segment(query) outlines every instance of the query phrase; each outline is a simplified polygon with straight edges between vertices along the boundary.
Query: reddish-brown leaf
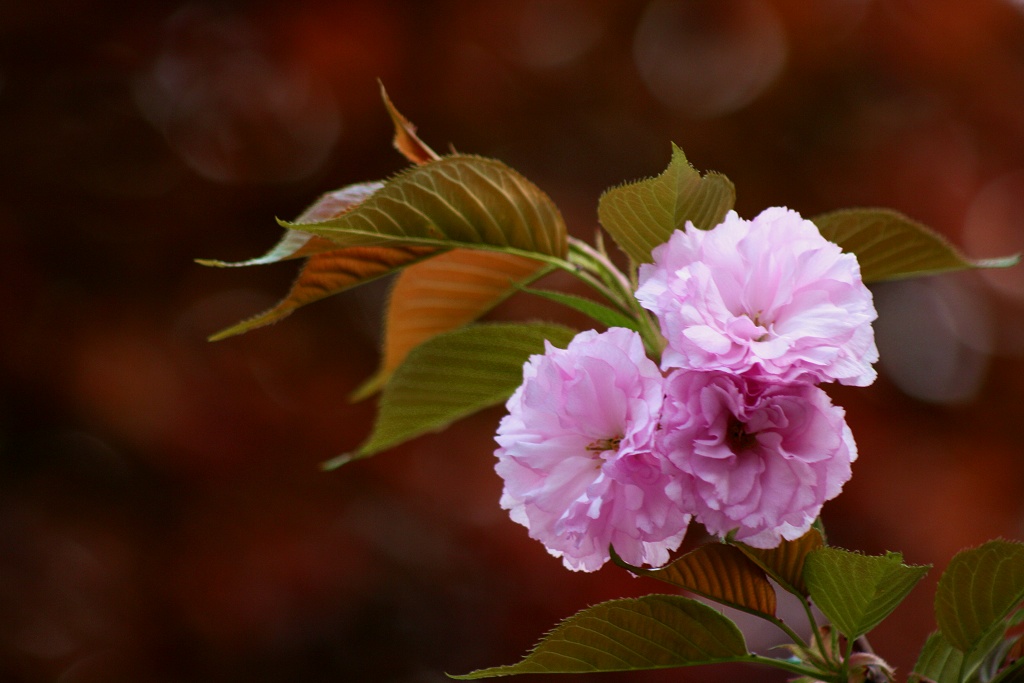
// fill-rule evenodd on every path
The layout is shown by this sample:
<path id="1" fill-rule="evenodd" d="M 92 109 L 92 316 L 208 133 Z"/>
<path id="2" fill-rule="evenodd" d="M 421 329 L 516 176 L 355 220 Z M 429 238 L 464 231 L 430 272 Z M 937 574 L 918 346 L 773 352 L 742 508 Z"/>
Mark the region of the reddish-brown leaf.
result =
<path id="1" fill-rule="evenodd" d="M 279 261 L 306 257 L 327 251 L 337 250 L 338 246 L 329 239 L 298 230 L 287 230 L 277 244 L 262 256 L 239 262 L 227 262 L 218 260 L 198 259 L 201 264 L 216 267 L 242 267 L 274 263 Z M 338 217 L 359 204 L 384 186 L 382 182 L 367 182 L 348 186 L 322 195 L 297 218 L 296 223 L 323 221 L 332 218 Z"/>
<path id="2" fill-rule="evenodd" d="M 279 242 L 263 256 L 241 262 L 199 261 L 203 264 L 222 267 L 235 267 L 268 264 L 279 261 L 300 258 L 308 259 L 286 297 L 271 309 L 211 336 L 210 340 L 219 340 L 276 322 L 300 307 L 381 276 L 438 252 L 437 247 L 413 246 L 339 247 L 331 240 L 298 230 L 288 230 Z M 297 223 L 322 221 L 339 216 L 352 209 L 383 186 L 379 181 L 352 185 L 323 195 L 299 216 Z"/>
<path id="3" fill-rule="evenodd" d="M 662 568 L 653 570 L 642 570 L 643 574 L 709 598 L 717 602 L 743 610 L 774 617 L 776 608 L 776 594 L 764 571 L 736 547 L 712 542 L 701 546 Z"/>
<path id="4" fill-rule="evenodd" d="M 393 146 L 412 163 L 421 164 L 441 158 L 416 135 L 416 127 L 395 108 L 388 95 L 382 83 L 380 83 L 381 95 L 386 108 L 395 126 L 395 135 L 393 141 Z"/>
<path id="5" fill-rule="evenodd" d="M 273 308 L 224 330 L 209 338 L 214 341 L 246 332 L 252 329 L 279 321 L 298 308 L 384 275 L 418 260 L 429 257 L 437 252 L 437 248 L 418 246 L 396 247 L 353 247 L 317 253 L 309 257 L 287 296 Z"/>
<path id="6" fill-rule="evenodd" d="M 516 285 L 532 281 L 550 268 L 535 260 L 505 253 L 465 249 L 455 249 L 408 267 L 399 276 L 392 290 L 386 316 L 382 364 L 377 374 L 356 391 L 353 398 L 360 399 L 378 391 L 413 348 L 436 335 L 458 328 L 475 320 L 513 293 Z"/>
<path id="7" fill-rule="evenodd" d="M 760 549 L 738 544 L 739 549 L 759 566 L 766 571 L 768 575 L 788 591 L 805 597 L 809 594 L 803 577 L 804 560 L 809 552 L 824 545 L 822 538 L 817 529 L 811 528 L 805 535 L 795 541 L 783 541 L 778 547 L 771 549 Z"/>

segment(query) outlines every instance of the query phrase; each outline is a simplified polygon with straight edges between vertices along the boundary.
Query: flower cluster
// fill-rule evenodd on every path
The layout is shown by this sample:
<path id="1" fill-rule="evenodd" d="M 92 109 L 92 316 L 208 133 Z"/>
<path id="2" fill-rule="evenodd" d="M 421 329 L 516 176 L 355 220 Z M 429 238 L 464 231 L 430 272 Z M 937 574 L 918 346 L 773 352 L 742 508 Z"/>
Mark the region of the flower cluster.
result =
<path id="1" fill-rule="evenodd" d="M 841 409 L 816 385 L 833 381 L 862 387 L 874 381 L 877 355 L 871 324 L 876 316 L 870 293 L 862 282 L 856 257 L 823 238 L 813 223 L 784 208 L 769 208 L 749 222 L 730 212 L 721 224 L 705 232 L 689 224 L 652 252 L 653 263 L 640 266 L 636 299 L 657 318 L 666 344 L 659 366 L 647 356 L 640 335 L 624 328 L 582 332 L 563 350 L 551 346 L 525 363 L 523 382 L 506 404 L 509 412 L 498 427 L 497 471 L 505 482 L 501 505 L 570 569 L 593 571 L 609 560 L 609 546 L 630 564 L 660 566 L 680 544 L 692 518 L 712 532 L 766 549 L 805 534 L 825 502 L 839 494 L 858 452 Z"/>

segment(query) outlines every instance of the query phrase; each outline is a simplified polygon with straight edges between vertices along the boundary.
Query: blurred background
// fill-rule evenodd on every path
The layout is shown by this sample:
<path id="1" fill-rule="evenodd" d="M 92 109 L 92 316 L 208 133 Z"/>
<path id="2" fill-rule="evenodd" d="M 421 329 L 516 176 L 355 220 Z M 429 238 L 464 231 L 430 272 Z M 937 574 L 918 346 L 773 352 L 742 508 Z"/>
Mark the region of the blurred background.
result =
<path id="1" fill-rule="evenodd" d="M 610 566 L 592 575 L 570 574 L 500 510 L 491 436 L 502 411 L 488 410 L 446 431 L 325 475 L 318 463 L 357 445 L 368 433 L 374 402 L 350 405 L 346 395 L 375 369 L 383 282 L 317 303 L 275 326 L 211 345 L 207 335 L 267 308 L 286 293 L 298 263 L 224 272 L 194 265 L 193 257 L 239 260 L 263 254 L 281 235 L 274 217 L 294 218 L 321 192 L 401 170 L 376 79 L 431 146 L 501 158 L 550 193 L 577 237 L 594 236 L 598 194 L 611 185 L 661 172 L 676 141 L 698 169 L 724 171 L 736 184 L 742 217 L 782 204 L 808 215 L 845 206 L 890 206 L 928 224 L 975 258 L 1024 251 L 1024 3 L 1001 0 L 730 0 L 719 2 L 583 0 L 376 2 L 7 1 L 0 10 L 0 582 L 0 680 L 31 683 L 382 681 L 431 683 L 471 669 L 516 661 L 554 622 L 598 601 L 662 589 Z M 939 571 L 956 551 L 994 537 L 1024 537 L 1024 268 L 889 283 L 875 288 L 882 377 L 870 389 L 835 389 L 861 448 L 851 483 L 823 511 L 833 544 L 868 552 L 903 551 L 907 562 L 937 566 L 871 641 L 905 676 L 934 621 L 930 601 Z M 607 681 L 785 681 L 774 672 L 716 667 L 567 679 Z M 513 299 L 497 317 L 549 315 L 530 299 Z M 747 624 L 749 642 L 766 649 L 776 636 Z"/>

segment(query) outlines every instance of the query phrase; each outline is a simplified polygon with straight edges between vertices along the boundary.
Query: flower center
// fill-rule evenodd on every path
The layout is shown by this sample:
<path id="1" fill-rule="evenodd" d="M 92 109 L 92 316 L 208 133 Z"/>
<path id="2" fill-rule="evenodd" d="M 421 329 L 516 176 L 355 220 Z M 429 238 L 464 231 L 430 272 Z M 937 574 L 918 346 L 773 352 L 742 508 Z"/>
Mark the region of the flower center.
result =
<path id="1" fill-rule="evenodd" d="M 748 315 L 754 325 L 762 328 L 766 330 L 763 334 L 752 340 L 756 342 L 762 342 L 769 339 L 769 335 L 767 329 L 770 323 L 767 324 L 761 320 L 762 311 L 759 311 L 752 316 Z"/>
<path id="2" fill-rule="evenodd" d="M 616 436 L 606 439 L 600 439 L 592 443 L 586 447 L 587 451 L 595 452 L 599 453 L 611 450 L 616 452 L 621 444 L 622 436 Z"/>
<path id="3" fill-rule="evenodd" d="M 727 428 L 726 440 L 731 450 L 735 453 L 740 453 L 754 448 L 757 444 L 757 435 L 746 432 L 746 425 L 734 416 L 730 418 Z"/>
<path id="4" fill-rule="evenodd" d="M 622 436 L 615 436 L 610 438 L 597 440 L 587 446 L 586 450 L 597 456 L 602 453 L 609 451 L 617 451 L 622 440 Z M 606 460 L 600 457 L 594 457 L 594 468 L 598 470 L 602 470 Z"/>

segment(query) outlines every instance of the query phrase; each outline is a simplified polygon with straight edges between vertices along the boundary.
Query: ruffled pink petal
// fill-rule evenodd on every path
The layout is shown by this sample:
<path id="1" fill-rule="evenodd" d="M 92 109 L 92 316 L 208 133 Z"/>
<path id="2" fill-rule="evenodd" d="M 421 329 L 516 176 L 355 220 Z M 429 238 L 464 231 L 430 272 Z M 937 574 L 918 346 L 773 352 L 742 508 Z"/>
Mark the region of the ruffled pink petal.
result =
<path id="1" fill-rule="evenodd" d="M 672 467 L 652 448 L 661 413 L 664 380 L 659 369 L 646 355 L 640 336 L 629 330 L 613 328 L 601 334 L 591 331 L 581 333 L 563 350 L 548 346 L 544 354 L 531 357 L 524 367 L 524 382 L 505 405 L 509 412 L 498 427 L 495 471 L 505 480 L 501 503 L 513 520 L 528 527 L 530 536 L 540 541 L 571 570 L 594 571 L 608 561 L 610 545 L 630 564 L 660 566 L 680 544 L 691 517 L 667 493 Z"/>
<path id="2" fill-rule="evenodd" d="M 788 209 L 773 206 L 748 222 L 729 212 L 721 224 L 710 230 L 698 230 L 688 223 L 685 230 L 677 230 L 666 243 L 652 250 L 653 263 L 640 266 L 637 300 L 657 316 L 668 345 L 662 357 L 662 367 L 704 371 L 719 370 L 738 374 L 749 373 L 786 382 L 832 382 L 862 386 L 874 380 L 873 364 L 878 356 L 871 325 L 877 316 L 870 291 L 863 285 L 856 257 L 824 239 L 814 225 Z"/>
<path id="3" fill-rule="evenodd" d="M 665 383 L 666 396 L 656 446 L 676 469 L 668 494 L 714 534 L 734 534 L 736 539 L 757 547 L 772 547 L 807 531 L 826 501 L 836 497 L 851 474 L 851 463 L 858 453 L 842 409 L 833 405 L 821 388 L 806 384 L 786 384 L 765 380 L 754 375 L 740 376 L 728 373 L 674 370 Z"/>

